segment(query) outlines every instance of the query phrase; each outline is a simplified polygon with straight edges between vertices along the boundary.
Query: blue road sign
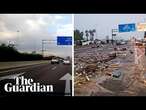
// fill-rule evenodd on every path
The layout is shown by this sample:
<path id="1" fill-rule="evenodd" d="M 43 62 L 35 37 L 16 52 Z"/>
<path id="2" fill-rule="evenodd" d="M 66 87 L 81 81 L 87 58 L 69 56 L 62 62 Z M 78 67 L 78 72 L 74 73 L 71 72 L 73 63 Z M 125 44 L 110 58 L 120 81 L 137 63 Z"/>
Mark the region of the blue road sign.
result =
<path id="1" fill-rule="evenodd" d="M 132 24 L 122 24 L 118 25 L 119 31 L 120 32 L 131 32 L 136 31 L 136 27 L 134 23 L 130 23 Z"/>
<path id="2" fill-rule="evenodd" d="M 72 45 L 72 37 L 70 36 L 57 36 L 57 45 Z"/>

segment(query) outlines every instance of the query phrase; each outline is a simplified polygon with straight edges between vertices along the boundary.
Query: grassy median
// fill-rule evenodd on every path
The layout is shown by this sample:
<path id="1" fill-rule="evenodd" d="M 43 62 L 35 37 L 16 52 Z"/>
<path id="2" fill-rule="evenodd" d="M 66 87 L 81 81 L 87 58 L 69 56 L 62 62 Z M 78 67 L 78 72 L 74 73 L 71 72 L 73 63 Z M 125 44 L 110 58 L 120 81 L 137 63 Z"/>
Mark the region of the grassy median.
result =
<path id="1" fill-rule="evenodd" d="M 44 60 L 40 60 L 38 61 L 19 61 L 5 62 L 0 62 L 0 70 L 12 68 L 19 67 L 27 66 L 32 65 L 44 63 L 48 63 L 48 61 Z"/>

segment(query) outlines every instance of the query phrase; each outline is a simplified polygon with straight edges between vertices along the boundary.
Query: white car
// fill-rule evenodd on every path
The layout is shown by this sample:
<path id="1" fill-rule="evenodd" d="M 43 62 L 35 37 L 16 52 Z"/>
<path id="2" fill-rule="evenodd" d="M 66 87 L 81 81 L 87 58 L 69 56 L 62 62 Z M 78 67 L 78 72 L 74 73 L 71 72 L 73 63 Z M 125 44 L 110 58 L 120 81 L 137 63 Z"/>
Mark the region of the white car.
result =
<path id="1" fill-rule="evenodd" d="M 55 58 L 54 57 L 51 61 L 51 64 L 55 64 L 55 63 L 59 64 L 59 59 Z"/>
<path id="2" fill-rule="evenodd" d="M 70 60 L 66 59 L 64 59 L 63 62 L 63 64 L 65 64 L 69 65 L 70 64 Z"/>

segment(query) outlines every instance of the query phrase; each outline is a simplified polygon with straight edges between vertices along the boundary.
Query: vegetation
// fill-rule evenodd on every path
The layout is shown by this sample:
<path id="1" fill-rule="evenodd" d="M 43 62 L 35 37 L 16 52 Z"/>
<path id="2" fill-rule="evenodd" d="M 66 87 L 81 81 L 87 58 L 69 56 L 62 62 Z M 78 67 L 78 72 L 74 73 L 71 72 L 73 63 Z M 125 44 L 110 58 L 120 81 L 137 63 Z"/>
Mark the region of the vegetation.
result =
<path id="1" fill-rule="evenodd" d="M 85 32 L 81 32 L 81 31 L 77 29 L 75 30 L 74 31 L 74 39 L 75 41 L 79 41 L 83 40 L 90 41 L 88 40 L 93 41 L 94 39 L 94 35 L 96 32 L 96 30 L 95 29 L 89 30 L 85 30 Z M 83 36 L 86 36 L 86 38 L 83 38 Z"/>
<path id="2" fill-rule="evenodd" d="M 77 29 L 78 30 L 74 30 L 74 39 L 75 41 L 82 40 L 83 40 L 83 37 L 84 33 L 83 32 L 79 32 L 81 31 Z"/>
<path id="3" fill-rule="evenodd" d="M 37 54 L 34 52 L 30 53 L 32 54 L 26 53 L 22 53 L 18 52 L 16 48 L 12 45 L 1 44 L 0 47 L 0 61 L 25 61 L 38 60 L 42 60 L 43 58 L 43 56 L 39 54 Z"/>

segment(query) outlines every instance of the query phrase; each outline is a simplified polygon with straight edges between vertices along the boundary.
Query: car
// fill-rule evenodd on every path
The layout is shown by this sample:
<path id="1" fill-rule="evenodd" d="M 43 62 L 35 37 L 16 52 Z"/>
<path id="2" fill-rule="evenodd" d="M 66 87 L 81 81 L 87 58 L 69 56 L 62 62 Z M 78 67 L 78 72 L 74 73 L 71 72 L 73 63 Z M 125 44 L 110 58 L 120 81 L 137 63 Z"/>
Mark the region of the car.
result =
<path id="1" fill-rule="evenodd" d="M 123 45 L 128 44 L 124 41 L 118 41 L 117 40 L 116 45 Z"/>
<path id="2" fill-rule="evenodd" d="M 63 62 L 63 64 L 68 65 L 70 64 L 70 60 L 66 59 L 64 59 Z"/>
<path id="3" fill-rule="evenodd" d="M 116 78 L 119 78 L 121 76 L 121 72 L 120 71 L 117 71 L 113 72 L 112 76 Z"/>
<path id="4" fill-rule="evenodd" d="M 59 59 L 59 62 L 62 63 L 63 61 L 63 59 Z"/>
<path id="5" fill-rule="evenodd" d="M 57 58 L 52 58 L 51 63 L 52 64 L 59 64 L 59 59 Z"/>
<path id="6" fill-rule="evenodd" d="M 127 42 L 123 41 L 122 40 L 121 45 L 125 45 L 126 43 Z"/>

